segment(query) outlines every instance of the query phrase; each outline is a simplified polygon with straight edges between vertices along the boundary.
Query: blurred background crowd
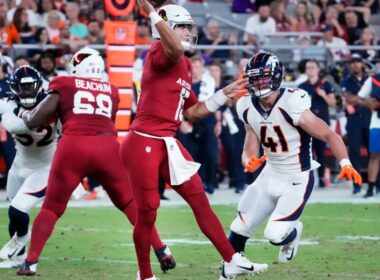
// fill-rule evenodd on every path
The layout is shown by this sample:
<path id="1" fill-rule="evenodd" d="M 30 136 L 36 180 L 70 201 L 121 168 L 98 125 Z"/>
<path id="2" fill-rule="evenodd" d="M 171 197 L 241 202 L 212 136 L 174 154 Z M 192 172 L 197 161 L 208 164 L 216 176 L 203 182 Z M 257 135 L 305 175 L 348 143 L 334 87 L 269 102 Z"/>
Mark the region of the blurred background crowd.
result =
<path id="1" fill-rule="evenodd" d="M 193 89 L 200 100 L 204 100 L 231 81 L 243 75 L 244 65 L 252 54 L 262 49 L 274 52 L 284 64 L 286 71 L 284 86 L 300 87 L 308 91 L 312 98 L 312 111 L 327 123 L 346 140 L 350 153 L 350 158 L 356 168 L 360 166 L 365 178 L 368 158 L 367 153 L 370 116 L 369 110 L 350 103 L 349 94 L 357 94 L 366 79 L 380 69 L 379 44 L 380 25 L 379 0 L 257 0 L 173 0 L 166 2 L 183 5 L 192 15 L 197 25 L 192 34 L 198 37 L 197 47 L 189 54 L 193 64 Z M 66 74 L 66 66 L 73 53 L 86 44 L 104 52 L 105 31 L 104 21 L 112 18 L 105 12 L 102 0 L 82 0 L 78 1 L 56 0 L 0 0 L 0 97 L 4 97 L 9 88 L 6 81 L 14 68 L 26 64 L 34 65 L 43 75 L 45 88 L 54 76 Z M 219 184 L 226 176 L 230 187 L 238 193 L 244 189 L 245 185 L 254 179 L 255 174 L 245 174 L 240 160 L 244 138 L 244 127 L 237 117 L 233 101 L 221 110 L 198 123 L 183 122 L 178 137 L 202 166 L 200 171 L 206 192 L 212 194 Z M 135 95 L 137 101 L 139 90 L 139 81 L 146 52 L 152 42 L 149 18 L 142 16 L 137 6 L 132 14 L 116 20 L 133 20 L 137 22 L 136 43 L 136 60 L 134 69 Z M 318 171 L 317 186 L 326 187 L 333 181 L 337 166 L 328 147 L 320 141 L 314 141 L 313 149 L 316 157 L 322 166 Z M 3 157 L 3 182 L 14 155 L 14 142 L 3 130 L 0 137 L 0 152 Z M 360 193 L 360 187 L 355 185 L 353 194 Z"/>

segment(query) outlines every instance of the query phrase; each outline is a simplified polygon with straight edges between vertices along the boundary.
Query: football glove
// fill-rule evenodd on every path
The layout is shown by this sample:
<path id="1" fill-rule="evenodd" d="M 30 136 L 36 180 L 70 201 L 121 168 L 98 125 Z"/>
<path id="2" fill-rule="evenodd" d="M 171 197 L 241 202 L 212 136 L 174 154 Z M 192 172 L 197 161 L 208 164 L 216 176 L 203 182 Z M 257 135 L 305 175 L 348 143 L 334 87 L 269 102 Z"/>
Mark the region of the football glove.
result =
<path id="1" fill-rule="evenodd" d="M 350 165 L 347 165 L 343 166 L 339 175 L 338 179 L 342 179 L 346 178 L 347 180 L 352 181 L 356 184 L 361 185 L 362 183 L 362 178 L 360 174 Z"/>
<path id="2" fill-rule="evenodd" d="M 257 170 L 266 160 L 267 156 L 265 155 L 264 155 L 260 158 L 255 157 L 257 156 L 253 156 L 249 161 L 245 167 L 244 172 L 253 172 Z"/>

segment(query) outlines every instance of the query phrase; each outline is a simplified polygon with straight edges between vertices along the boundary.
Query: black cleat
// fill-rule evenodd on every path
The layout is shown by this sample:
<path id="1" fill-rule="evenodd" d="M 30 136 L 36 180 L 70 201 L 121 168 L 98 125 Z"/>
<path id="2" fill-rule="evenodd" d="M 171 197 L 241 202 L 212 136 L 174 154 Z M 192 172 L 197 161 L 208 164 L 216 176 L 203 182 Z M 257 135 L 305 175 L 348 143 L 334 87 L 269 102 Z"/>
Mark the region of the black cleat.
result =
<path id="1" fill-rule="evenodd" d="M 154 250 L 155 253 L 157 258 L 160 263 L 161 269 L 164 273 L 165 272 L 170 269 L 174 269 L 176 265 L 176 263 L 174 258 L 169 248 L 165 245 L 160 249 Z"/>
<path id="2" fill-rule="evenodd" d="M 18 271 L 17 270 L 17 275 L 22 276 L 33 276 L 36 274 L 37 270 L 37 262 L 29 262 L 25 260 L 23 264 L 21 264 L 21 265 Z"/>

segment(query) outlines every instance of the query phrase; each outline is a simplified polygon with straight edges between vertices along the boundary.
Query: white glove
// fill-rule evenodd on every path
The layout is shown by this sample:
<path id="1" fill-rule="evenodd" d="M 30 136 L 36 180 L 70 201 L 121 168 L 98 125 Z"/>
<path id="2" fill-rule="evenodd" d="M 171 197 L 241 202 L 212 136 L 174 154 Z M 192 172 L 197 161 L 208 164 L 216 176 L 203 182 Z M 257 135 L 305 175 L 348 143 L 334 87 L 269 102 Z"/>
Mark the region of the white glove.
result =
<path id="1" fill-rule="evenodd" d="M 6 98 L 2 98 L 4 99 L 0 99 L 0 114 L 4 114 L 6 112 L 13 112 L 13 111 L 16 107 L 14 103 L 11 101 L 7 101 Z"/>

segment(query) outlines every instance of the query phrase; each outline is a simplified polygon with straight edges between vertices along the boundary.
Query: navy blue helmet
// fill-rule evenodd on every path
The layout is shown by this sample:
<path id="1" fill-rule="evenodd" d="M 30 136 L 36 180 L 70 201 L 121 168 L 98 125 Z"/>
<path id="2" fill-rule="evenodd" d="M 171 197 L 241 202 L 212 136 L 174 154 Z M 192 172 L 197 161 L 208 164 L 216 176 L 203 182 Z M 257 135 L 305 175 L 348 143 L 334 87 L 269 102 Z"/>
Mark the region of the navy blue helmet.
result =
<path id="1" fill-rule="evenodd" d="M 249 59 L 245 68 L 245 76 L 249 78 L 249 83 L 247 87 L 250 93 L 258 97 L 265 97 L 279 89 L 283 79 L 284 73 L 284 69 L 282 64 L 277 57 L 273 54 L 269 52 L 259 52 L 254 55 Z"/>
<path id="2" fill-rule="evenodd" d="M 27 65 L 23 65 L 18 68 L 14 71 L 12 79 L 9 83 L 11 91 L 11 99 L 13 99 L 21 106 L 25 108 L 31 108 L 37 105 L 43 98 L 43 91 L 42 86 L 43 82 L 40 74 L 37 70 L 32 67 Z"/>

